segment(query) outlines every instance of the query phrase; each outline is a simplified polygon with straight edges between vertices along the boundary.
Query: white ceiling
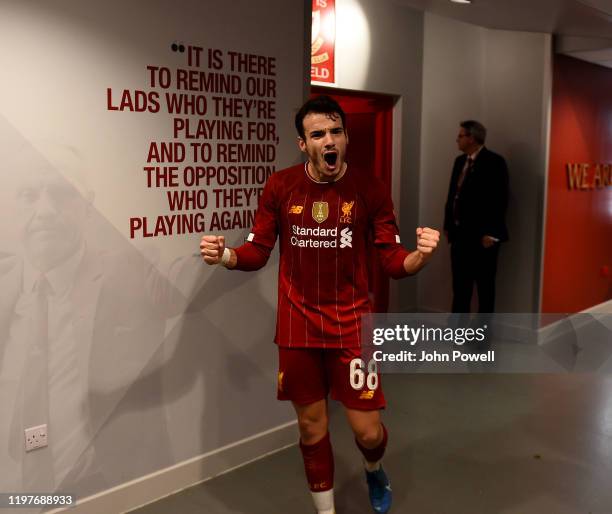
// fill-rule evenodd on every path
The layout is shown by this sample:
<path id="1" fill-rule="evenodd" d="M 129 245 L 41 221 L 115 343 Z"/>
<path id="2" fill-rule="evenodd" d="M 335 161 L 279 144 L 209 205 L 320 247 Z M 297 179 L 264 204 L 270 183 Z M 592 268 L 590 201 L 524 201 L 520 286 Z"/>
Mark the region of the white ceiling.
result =
<path id="1" fill-rule="evenodd" d="M 475 0 L 469 5 L 456 4 L 448 0 L 392 0 L 397 3 L 439 15 L 490 28 L 497 29 L 552 33 L 556 35 L 556 47 L 557 51 L 612 68 L 612 0 Z"/>

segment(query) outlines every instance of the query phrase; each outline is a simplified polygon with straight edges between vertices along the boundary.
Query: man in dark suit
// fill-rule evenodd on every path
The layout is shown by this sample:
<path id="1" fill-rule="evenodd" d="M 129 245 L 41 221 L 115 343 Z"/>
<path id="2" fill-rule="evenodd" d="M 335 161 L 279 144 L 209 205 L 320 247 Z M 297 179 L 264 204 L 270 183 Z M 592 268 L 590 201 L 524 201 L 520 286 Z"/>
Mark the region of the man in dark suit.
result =
<path id="1" fill-rule="evenodd" d="M 444 230 L 451 247 L 451 261 L 453 280 L 453 313 L 469 313 L 474 281 L 477 286 L 479 305 L 479 313 L 493 313 L 495 305 L 495 277 L 500 243 L 509 239 L 505 220 L 508 192 L 508 170 L 504 158 L 485 147 L 486 129 L 480 122 L 469 120 L 460 123 L 457 145 L 462 154 L 456 158 L 453 168 L 445 211 Z"/>

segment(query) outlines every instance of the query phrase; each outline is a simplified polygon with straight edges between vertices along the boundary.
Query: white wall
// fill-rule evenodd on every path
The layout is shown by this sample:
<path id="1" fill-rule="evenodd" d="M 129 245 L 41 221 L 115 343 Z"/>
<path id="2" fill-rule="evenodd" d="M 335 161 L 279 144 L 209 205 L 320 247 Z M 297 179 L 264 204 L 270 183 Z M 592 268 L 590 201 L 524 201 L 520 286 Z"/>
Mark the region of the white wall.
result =
<path id="1" fill-rule="evenodd" d="M 119 105 L 123 89 L 153 91 L 146 66 L 164 66 L 173 71 L 188 67 L 187 54 L 171 51 L 172 42 L 204 47 L 201 71 L 209 71 L 206 59 L 208 49 L 221 49 L 226 63 L 222 71 L 228 75 L 230 50 L 276 58 L 276 133 L 276 170 L 299 161 L 292 123 L 294 109 L 302 103 L 306 81 L 304 60 L 305 12 L 304 0 L 271 0 L 265 7 L 248 0 L 220 3 L 212 0 L 107 2 L 101 7 L 77 0 L 3 1 L 0 7 L 0 65 L 7 80 L 0 81 L 0 176 L 3 183 L 0 234 L 0 491 L 27 491 L 22 475 L 25 459 L 36 459 L 41 471 L 48 456 L 52 460 L 54 484 L 33 490 L 47 491 L 56 486 L 82 497 L 202 456 L 293 420 L 292 408 L 275 400 L 276 348 L 272 342 L 276 307 L 276 257 L 259 274 L 246 274 L 205 266 L 198 257 L 200 233 L 130 239 L 129 217 L 171 215 L 164 188 L 147 187 L 144 170 L 151 141 L 220 142 L 215 133 L 195 139 L 172 135 L 173 116 L 167 112 L 123 112 L 107 109 L 107 88 L 113 88 L 113 105 Z M 49 381 L 50 411 L 48 448 L 24 455 L 21 415 L 24 379 L 31 378 L 28 329 L 35 315 L 26 289 L 28 272 L 51 274 L 60 268 L 67 293 L 54 299 L 49 360 L 66 366 L 50 366 L 49 374 L 64 381 Z M 199 479 L 242 462 L 237 454 L 211 468 L 198 464 Z M 230 246 L 241 243 L 249 226 L 224 231 Z M 209 224 L 215 210 L 212 188 L 223 187 L 214 183 L 200 188 L 206 190 L 212 203 L 203 211 Z M 247 116 L 214 115 L 211 93 L 206 93 L 210 109 L 204 117 L 247 121 Z M 249 450 L 242 460 L 278 447 L 280 440 L 270 440 L 271 445 Z M 252 73 L 235 71 L 245 81 Z M 186 115 L 195 124 L 200 116 Z M 148 494 L 169 492 L 157 488 Z M 175 80 L 169 92 L 177 92 Z"/>
<path id="2" fill-rule="evenodd" d="M 423 85 L 420 182 L 420 218 L 437 227 L 442 227 L 444 206 L 453 162 L 458 153 L 455 142 L 459 121 L 466 119 L 478 119 L 488 128 L 487 147 L 503 155 L 509 165 L 511 194 L 507 218 L 511 240 L 502 246 L 498 270 L 497 311 L 502 312 L 533 312 L 538 310 L 539 283 L 545 174 L 546 169 L 548 113 L 551 79 L 551 36 L 543 34 L 491 30 L 426 13 L 424 36 Z M 437 257 L 430 265 L 429 270 L 418 277 L 419 308 L 436 311 L 449 311 L 452 292 L 449 250 L 445 240 Z"/>

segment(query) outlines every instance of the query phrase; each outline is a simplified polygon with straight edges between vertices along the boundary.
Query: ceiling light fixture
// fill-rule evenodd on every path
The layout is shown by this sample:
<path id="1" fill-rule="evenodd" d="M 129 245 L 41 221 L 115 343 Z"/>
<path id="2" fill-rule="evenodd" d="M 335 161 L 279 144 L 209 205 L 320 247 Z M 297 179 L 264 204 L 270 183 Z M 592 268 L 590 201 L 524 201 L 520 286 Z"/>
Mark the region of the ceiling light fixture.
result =
<path id="1" fill-rule="evenodd" d="M 450 0 L 451 2 L 461 4 L 471 4 L 472 2 L 472 0 Z"/>

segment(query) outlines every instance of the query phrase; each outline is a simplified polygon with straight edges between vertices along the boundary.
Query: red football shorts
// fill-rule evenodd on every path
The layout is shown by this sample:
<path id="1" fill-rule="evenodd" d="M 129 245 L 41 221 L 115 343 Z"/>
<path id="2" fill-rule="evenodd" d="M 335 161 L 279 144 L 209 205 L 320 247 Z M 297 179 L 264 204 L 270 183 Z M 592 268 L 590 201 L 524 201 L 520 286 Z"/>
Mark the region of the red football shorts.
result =
<path id="1" fill-rule="evenodd" d="M 384 408 L 386 404 L 381 385 L 381 380 L 375 361 L 371 360 L 367 362 L 362 359 L 361 348 L 337 349 L 305 348 L 293 348 L 279 347 L 279 366 L 277 390 L 277 399 L 282 400 L 289 400 L 301 405 L 309 404 L 324 399 L 329 395 L 349 408 L 363 410 L 375 410 Z"/>

